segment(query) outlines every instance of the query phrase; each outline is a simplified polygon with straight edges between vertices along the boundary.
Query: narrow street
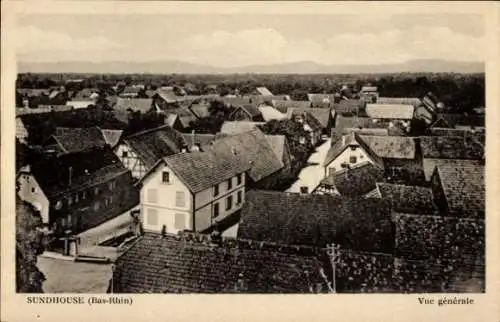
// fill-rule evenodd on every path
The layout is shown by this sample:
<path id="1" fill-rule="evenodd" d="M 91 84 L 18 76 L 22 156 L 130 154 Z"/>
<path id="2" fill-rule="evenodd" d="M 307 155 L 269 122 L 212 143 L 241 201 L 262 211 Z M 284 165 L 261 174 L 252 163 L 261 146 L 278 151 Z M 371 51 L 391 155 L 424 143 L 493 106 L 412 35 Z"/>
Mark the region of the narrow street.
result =
<path id="1" fill-rule="evenodd" d="M 329 137 L 326 141 L 316 148 L 316 151 L 309 157 L 307 166 L 303 168 L 299 174 L 299 178 L 286 192 L 300 192 L 300 187 L 305 186 L 307 187 L 309 193 L 318 186 L 321 181 L 324 177 L 324 169 L 322 166 L 331 144 L 331 140 Z"/>

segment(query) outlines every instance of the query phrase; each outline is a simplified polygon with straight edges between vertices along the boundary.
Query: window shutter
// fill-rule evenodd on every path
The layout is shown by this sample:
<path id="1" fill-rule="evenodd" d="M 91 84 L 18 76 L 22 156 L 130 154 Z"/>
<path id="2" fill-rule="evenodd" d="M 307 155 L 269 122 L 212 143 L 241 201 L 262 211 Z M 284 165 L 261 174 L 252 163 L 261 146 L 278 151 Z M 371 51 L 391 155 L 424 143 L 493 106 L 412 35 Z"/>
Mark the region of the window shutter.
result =
<path id="1" fill-rule="evenodd" d="M 179 230 L 183 230 L 186 228 L 185 221 L 185 215 L 183 214 L 176 213 L 175 216 L 175 228 Z"/>
<path id="2" fill-rule="evenodd" d="M 185 192 L 181 191 L 177 191 L 176 194 L 176 206 L 181 207 L 185 207 Z"/>

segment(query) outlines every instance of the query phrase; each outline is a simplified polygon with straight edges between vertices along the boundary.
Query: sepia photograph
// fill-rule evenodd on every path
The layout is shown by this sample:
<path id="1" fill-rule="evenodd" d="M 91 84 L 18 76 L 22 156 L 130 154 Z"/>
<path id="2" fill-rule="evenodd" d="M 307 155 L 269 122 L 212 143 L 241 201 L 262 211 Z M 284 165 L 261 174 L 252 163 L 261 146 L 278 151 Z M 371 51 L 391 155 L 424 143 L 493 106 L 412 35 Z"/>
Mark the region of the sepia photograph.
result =
<path id="1" fill-rule="evenodd" d="M 275 11 L 193 14 L 174 12 L 116 14 L 96 11 L 92 13 L 26 13 L 17 15 L 15 49 L 15 202 L 15 293 L 139 294 L 143 293 L 280 294 L 409 294 L 435 293 L 482 294 L 486 292 L 486 114 L 486 54 L 488 45 L 484 15 L 475 13 L 419 13 L 365 12 L 338 13 L 334 11 L 281 14 Z"/>

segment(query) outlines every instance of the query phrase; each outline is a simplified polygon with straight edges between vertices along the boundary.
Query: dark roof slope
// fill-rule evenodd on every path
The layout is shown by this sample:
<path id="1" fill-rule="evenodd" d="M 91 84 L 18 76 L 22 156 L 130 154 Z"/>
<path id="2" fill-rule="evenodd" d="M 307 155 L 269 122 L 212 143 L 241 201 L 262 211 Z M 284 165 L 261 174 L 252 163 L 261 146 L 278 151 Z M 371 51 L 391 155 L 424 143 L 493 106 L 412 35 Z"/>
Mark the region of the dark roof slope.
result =
<path id="1" fill-rule="evenodd" d="M 482 159 L 484 152 L 483 146 L 471 137 L 453 136 L 425 136 L 419 138 L 420 147 L 424 158 L 445 159 Z"/>
<path id="2" fill-rule="evenodd" d="M 363 140 L 375 154 L 382 158 L 405 159 L 414 159 L 416 155 L 416 148 L 415 141 L 411 137 L 389 136 L 361 135 L 361 140 Z"/>
<path id="3" fill-rule="evenodd" d="M 106 182 L 117 176 L 124 174 L 128 171 L 109 147 L 106 146 L 102 148 L 96 148 L 89 151 L 65 154 L 58 157 L 49 157 L 41 158 L 31 165 L 31 171 L 43 191 L 50 200 L 71 191 L 77 191 L 104 182 Z"/>
<path id="4" fill-rule="evenodd" d="M 485 115 L 470 115 L 458 114 L 442 113 L 437 115 L 437 120 L 442 119 L 449 125 L 453 128 L 459 126 L 463 126 L 484 127 L 485 125 Z"/>
<path id="5" fill-rule="evenodd" d="M 200 146 L 204 146 L 211 145 L 216 139 L 216 135 L 212 134 L 188 133 L 181 133 L 181 134 L 185 141 L 188 146 L 190 147 L 194 144 Z"/>
<path id="6" fill-rule="evenodd" d="M 344 248 L 348 248 L 360 250 L 389 251 L 392 247 L 392 242 L 390 218 L 390 208 L 385 200 L 380 199 L 335 197 L 330 195 L 290 193 L 271 191 L 254 190 L 247 193 L 238 230 L 238 238 L 267 241 L 293 245 L 306 245 L 322 247 L 333 242 L 340 244 Z"/>
<path id="7" fill-rule="evenodd" d="M 317 131 L 321 131 L 323 128 L 322 124 L 317 120 L 318 119 L 311 114 L 313 113 L 305 112 L 304 115 L 304 120 L 306 124 L 310 127 L 312 131 L 316 132 Z"/>
<path id="8" fill-rule="evenodd" d="M 485 192 L 484 165 L 479 166 L 472 164 L 452 164 L 446 163 L 438 166 L 437 169 L 442 187 L 448 206 L 449 212 L 453 215 L 464 217 L 484 218 L 485 208 Z"/>
<path id="9" fill-rule="evenodd" d="M 239 174 L 245 172 L 250 168 L 250 164 L 241 162 L 233 156 L 221 155 L 216 154 L 211 151 L 200 152 L 180 153 L 168 156 L 162 159 L 168 166 L 186 185 L 194 194 L 211 187 Z"/>
<path id="10" fill-rule="evenodd" d="M 250 169 L 248 173 L 249 177 L 255 182 L 267 177 L 283 168 L 283 164 L 281 160 L 277 158 L 265 135 L 259 129 L 255 129 L 250 131 L 224 137 L 215 141 L 211 147 L 212 152 L 225 158 L 236 158 L 243 164 L 250 165 Z"/>
<path id="11" fill-rule="evenodd" d="M 74 152 L 83 151 L 96 147 L 102 147 L 107 144 L 101 131 L 98 127 L 82 128 L 72 128 L 58 127 L 56 129 L 56 133 L 53 137 L 62 149 L 64 153 L 70 153 Z"/>
<path id="12" fill-rule="evenodd" d="M 152 129 L 137 133 L 124 139 L 124 142 L 129 145 L 138 156 L 145 164 L 149 168 L 153 166 L 164 157 L 181 152 L 182 148 L 187 146 L 187 143 L 181 133 L 168 126 L 162 126 L 157 128 Z"/>
<path id="13" fill-rule="evenodd" d="M 330 121 L 332 117 L 331 110 L 332 109 L 326 108 L 289 108 L 287 113 L 292 116 L 297 115 L 303 115 L 304 113 L 308 113 L 316 119 L 320 124 L 323 128 L 327 128 L 330 124 Z"/>
<path id="14" fill-rule="evenodd" d="M 483 165 L 482 161 L 478 160 L 455 159 L 442 159 L 425 158 L 423 161 L 423 167 L 426 180 L 429 182 L 436 167 L 440 165 L 447 164 L 455 166 L 470 165 L 475 166 L 479 166 Z"/>
<path id="15" fill-rule="evenodd" d="M 434 202 L 431 188 L 415 186 L 409 186 L 396 184 L 382 183 L 377 183 L 377 187 L 381 197 L 389 200 L 392 207 L 393 211 L 401 213 L 422 214 L 434 214 L 437 212 L 437 208 Z"/>
<path id="16" fill-rule="evenodd" d="M 337 114 L 359 114 L 360 112 L 361 111 L 365 109 L 366 102 L 363 100 L 342 100 L 338 103 L 331 104 L 331 107 L 335 110 Z"/>
<path id="17" fill-rule="evenodd" d="M 383 170 L 368 162 L 364 162 L 359 164 L 358 164 L 349 169 L 343 169 L 334 173 L 329 175 L 328 177 L 321 181 L 320 186 L 331 188 L 336 188 L 340 195 L 351 197 L 363 196 L 376 188 L 376 183 L 385 181 Z"/>
<path id="18" fill-rule="evenodd" d="M 153 99 L 151 98 L 123 98 L 119 97 L 117 100 L 115 106 L 114 104 L 114 109 L 120 110 L 122 111 L 126 111 L 130 109 L 133 111 L 140 111 L 141 113 L 145 113 L 150 111 L 152 109 L 153 105 Z"/>
<path id="19" fill-rule="evenodd" d="M 134 245 L 117 260 L 113 278 L 113 291 L 117 293 L 304 293 L 315 292 L 317 284 L 323 284 L 322 292 L 327 291 L 326 283 L 321 273 L 324 257 L 322 252 L 310 249 L 296 248 L 246 241 L 229 240 L 218 246 L 204 239 L 197 240 L 193 237 L 147 234 L 139 239 Z"/>

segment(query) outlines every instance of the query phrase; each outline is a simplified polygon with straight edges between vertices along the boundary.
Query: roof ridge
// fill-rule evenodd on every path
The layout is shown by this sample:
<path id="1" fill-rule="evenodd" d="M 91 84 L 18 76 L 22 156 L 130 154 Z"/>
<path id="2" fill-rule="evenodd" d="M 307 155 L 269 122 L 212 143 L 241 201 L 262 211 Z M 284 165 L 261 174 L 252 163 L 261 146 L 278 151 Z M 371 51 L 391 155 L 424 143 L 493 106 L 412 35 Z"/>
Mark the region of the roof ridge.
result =
<path id="1" fill-rule="evenodd" d="M 131 135 L 126 137 L 125 140 L 146 134 L 157 131 L 164 128 L 171 127 L 168 125 L 161 125 L 161 126 L 154 128 L 149 129 L 138 132 L 135 133 Z M 172 130 L 173 130 L 175 131 L 176 130 L 172 128 Z"/>

